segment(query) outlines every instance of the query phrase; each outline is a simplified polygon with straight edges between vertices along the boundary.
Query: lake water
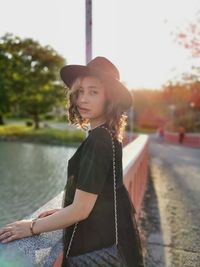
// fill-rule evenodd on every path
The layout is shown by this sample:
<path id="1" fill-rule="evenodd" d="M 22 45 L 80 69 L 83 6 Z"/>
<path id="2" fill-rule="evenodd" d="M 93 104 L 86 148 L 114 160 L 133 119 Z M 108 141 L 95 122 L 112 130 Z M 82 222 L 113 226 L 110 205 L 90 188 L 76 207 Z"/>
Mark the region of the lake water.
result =
<path id="1" fill-rule="evenodd" d="M 0 227 L 7 223 L 22 219 L 26 216 L 29 215 L 62 191 L 67 181 L 67 166 L 68 160 L 76 151 L 77 147 L 66 147 L 17 142 L 5 142 L 1 141 L 0 144 Z"/>

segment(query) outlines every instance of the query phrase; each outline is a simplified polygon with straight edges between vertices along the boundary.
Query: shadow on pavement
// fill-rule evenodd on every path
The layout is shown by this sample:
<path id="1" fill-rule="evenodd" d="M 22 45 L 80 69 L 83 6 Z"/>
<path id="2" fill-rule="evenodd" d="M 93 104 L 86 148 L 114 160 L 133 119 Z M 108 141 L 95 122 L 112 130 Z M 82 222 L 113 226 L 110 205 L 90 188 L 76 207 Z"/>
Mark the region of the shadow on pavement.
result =
<path id="1" fill-rule="evenodd" d="M 141 212 L 140 225 L 141 232 L 143 236 L 144 240 L 144 254 L 145 267 L 166 267 L 165 260 L 165 253 L 163 245 L 164 242 L 162 234 L 162 230 L 160 222 L 160 216 L 159 205 L 158 201 L 153 182 L 151 171 L 149 166 L 149 177 L 142 208 Z"/>

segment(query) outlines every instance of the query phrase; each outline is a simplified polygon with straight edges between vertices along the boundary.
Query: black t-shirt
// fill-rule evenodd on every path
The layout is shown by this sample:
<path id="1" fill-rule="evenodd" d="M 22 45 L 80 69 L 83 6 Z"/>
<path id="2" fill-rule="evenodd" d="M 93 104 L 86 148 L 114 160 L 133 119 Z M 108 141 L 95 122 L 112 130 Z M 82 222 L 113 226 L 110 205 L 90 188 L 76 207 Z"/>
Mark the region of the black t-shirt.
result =
<path id="1" fill-rule="evenodd" d="M 108 131 L 98 126 L 90 131 L 87 137 L 81 144 L 73 156 L 68 160 L 68 176 L 63 199 L 63 208 L 73 203 L 76 188 L 88 192 L 98 194 L 98 196 L 94 206 L 88 218 L 79 222 L 71 245 L 69 256 L 79 255 L 87 252 L 106 247 L 115 243 L 115 232 L 114 209 L 114 196 L 113 173 L 113 154 L 111 137 Z M 118 231 L 125 228 L 130 229 L 131 226 L 130 222 L 131 216 L 136 212 L 129 198 L 128 193 L 125 188 L 123 182 L 122 153 L 122 143 L 115 139 L 114 138 L 115 152 L 115 164 L 117 195 L 118 223 Z M 66 253 L 74 227 L 73 225 L 64 229 L 64 252 Z M 106 124 L 101 124 L 106 127 Z"/>
<path id="2" fill-rule="evenodd" d="M 67 181 L 65 188 L 65 196 L 63 206 L 66 206 L 72 203 L 73 201 L 76 188 L 87 192 L 94 193 L 100 195 L 104 194 L 108 183 L 112 182 L 113 187 L 113 156 L 112 143 L 110 135 L 105 129 L 99 127 L 89 131 L 89 135 L 81 144 L 78 148 L 74 155 L 68 160 Z M 114 139 L 115 149 L 115 155 L 116 175 L 117 187 L 122 186 L 123 182 L 122 173 L 122 144 L 118 140 Z"/>

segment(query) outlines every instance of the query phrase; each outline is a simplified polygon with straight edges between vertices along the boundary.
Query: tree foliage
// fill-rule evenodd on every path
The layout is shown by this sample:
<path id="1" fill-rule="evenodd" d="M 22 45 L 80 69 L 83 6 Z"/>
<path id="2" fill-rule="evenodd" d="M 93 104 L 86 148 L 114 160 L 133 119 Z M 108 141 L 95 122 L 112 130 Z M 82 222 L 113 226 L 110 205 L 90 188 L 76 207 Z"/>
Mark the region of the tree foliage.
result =
<path id="1" fill-rule="evenodd" d="M 188 82 L 192 83 L 198 81 L 200 82 L 200 59 L 199 61 L 200 55 L 200 9 L 192 19 L 185 25 L 181 25 L 181 26 L 176 28 L 172 33 L 174 37 L 175 42 L 182 46 L 184 48 L 189 52 L 190 56 L 189 60 L 188 58 L 188 63 L 190 63 L 190 70 L 186 72 L 182 73 L 178 79 L 176 77 L 176 80 L 181 81 L 186 83 Z"/>
<path id="2" fill-rule="evenodd" d="M 174 123 L 173 121 L 174 126 L 178 127 L 180 125 L 184 125 L 185 128 L 189 131 L 193 131 L 199 129 L 200 123 L 198 116 L 200 109 L 200 84 L 197 80 L 197 82 L 187 83 L 182 82 L 180 83 L 172 83 L 170 82 L 166 85 L 163 88 L 162 92 L 165 99 L 165 102 L 169 109 L 173 108 L 172 113 L 173 111 L 173 117 Z"/>
<path id="3" fill-rule="evenodd" d="M 65 59 L 49 46 L 42 46 L 36 41 L 30 38 L 21 39 L 20 37 L 10 34 L 6 34 L 0 38 L 0 113 L 2 114 L 11 110 L 17 113 L 24 113 L 30 115 L 34 120 L 36 129 L 39 127 L 39 115 L 47 112 L 51 110 L 53 106 L 57 105 L 63 101 L 64 93 L 63 87 L 59 75 L 59 70 L 65 63 Z"/>
<path id="4" fill-rule="evenodd" d="M 160 126 L 164 126 L 167 130 L 176 130 L 180 125 L 184 125 L 185 129 L 191 132 L 200 130 L 199 111 L 200 113 L 200 83 L 185 84 L 168 82 L 161 90 L 146 90 L 148 89 L 133 90 L 134 108 L 134 119 L 137 124 L 141 127 L 154 129 Z"/>

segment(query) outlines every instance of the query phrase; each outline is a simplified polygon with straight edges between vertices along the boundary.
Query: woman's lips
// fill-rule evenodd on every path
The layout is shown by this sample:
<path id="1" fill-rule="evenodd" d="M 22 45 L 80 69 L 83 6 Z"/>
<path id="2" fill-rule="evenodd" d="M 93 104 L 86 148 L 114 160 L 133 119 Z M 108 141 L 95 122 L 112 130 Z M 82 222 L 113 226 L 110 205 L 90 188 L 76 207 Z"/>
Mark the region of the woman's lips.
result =
<path id="1" fill-rule="evenodd" d="M 79 106 L 79 110 L 82 112 L 88 112 L 90 110 L 88 109 L 80 108 Z"/>

